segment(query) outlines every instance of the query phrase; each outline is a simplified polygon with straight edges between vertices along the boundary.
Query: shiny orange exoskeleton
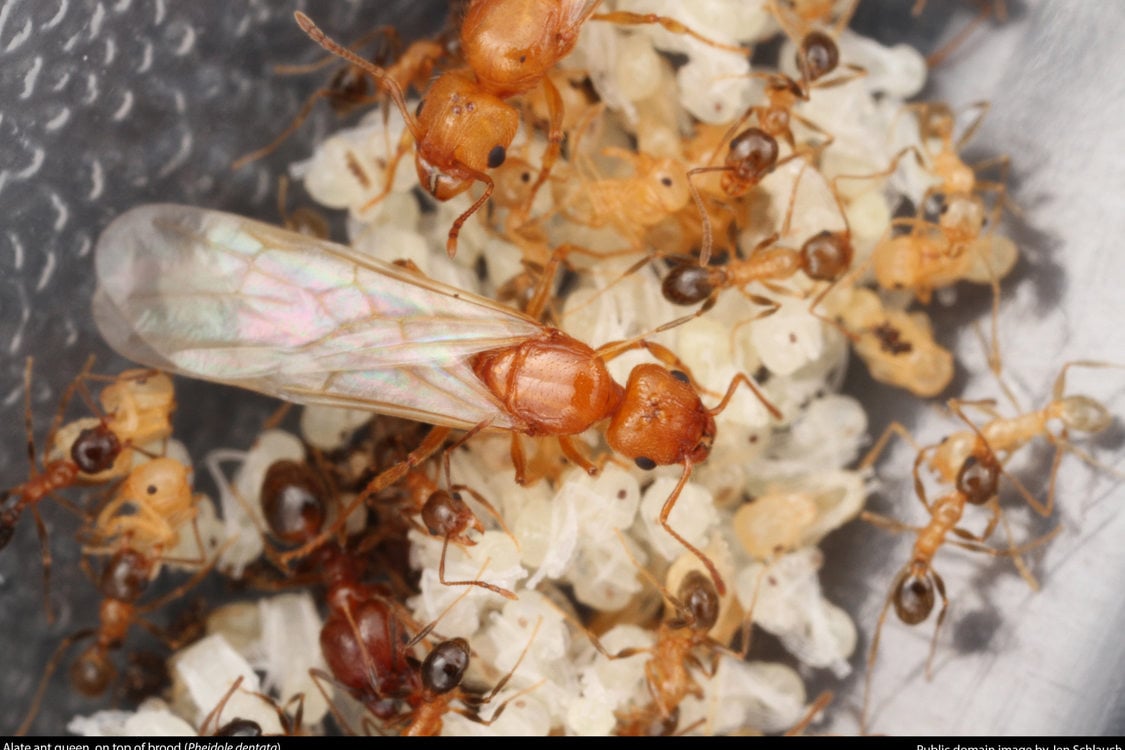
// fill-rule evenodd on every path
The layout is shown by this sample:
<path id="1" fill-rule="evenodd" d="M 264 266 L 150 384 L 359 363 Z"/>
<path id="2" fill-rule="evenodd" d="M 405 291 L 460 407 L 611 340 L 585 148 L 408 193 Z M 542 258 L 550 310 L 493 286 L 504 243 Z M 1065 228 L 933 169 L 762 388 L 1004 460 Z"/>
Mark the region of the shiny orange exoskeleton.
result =
<path id="1" fill-rule="evenodd" d="M 136 359 L 170 361 L 178 373 L 241 385 L 300 403 L 338 403 L 437 425 L 406 458 L 373 478 L 330 527 L 281 557 L 283 562 L 304 556 L 331 537 L 355 508 L 389 488 L 442 449 L 453 428 L 467 431 L 454 448 L 484 429 L 508 431 L 512 437 L 512 458 L 518 482 L 527 480 L 521 437 L 556 435 L 566 456 L 590 473 L 597 468 L 575 448 L 573 437 L 606 420 L 608 447 L 644 468 L 679 464 L 684 471 L 660 513 L 660 525 L 707 564 L 720 590 L 724 589 L 714 564 L 669 526 L 668 517 L 696 465 L 709 454 L 716 430 L 714 416 L 727 407 L 740 383 L 751 389 L 775 418 L 782 417 L 744 372 L 734 377 L 717 407 L 703 407 L 699 393 L 674 353 L 641 337 L 608 343 L 595 349 L 537 320 L 548 300 L 559 259 L 548 269 L 525 314 L 430 279 L 408 268 L 359 258 L 346 248 L 227 215 L 190 208 L 165 206 L 142 209 L 117 221 L 99 242 L 101 299 L 114 307 L 99 307 L 108 340 Z M 278 290 L 282 299 L 303 286 L 302 272 L 318 268 L 332 273 L 362 305 L 339 313 L 358 316 L 355 325 L 330 322 L 330 331 L 309 329 L 325 322 L 314 316 L 283 331 L 290 340 L 248 347 L 248 331 L 236 325 L 217 333 L 208 330 L 207 357 L 183 359 L 176 354 L 201 329 L 179 330 L 184 316 L 165 315 L 144 334 L 144 348 L 126 333 L 153 320 L 153 307 L 195 300 L 197 283 L 215 295 L 213 252 L 244 254 L 249 244 L 221 244 L 198 236 L 198 221 L 235 230 L 222 236 L 233 239 L 247 232 L 257 239 L 250 266 L 270 261 L 261 290 Z M 605 363 L 628 351 L 644 349 L 674 370 L 653 364 L 635 366 L 623 388 L 609 376 Z M 152 269 L 172 257 L 179 257 L 176 296 L 145 292 L 143 286 L 159 276 Z M 167 233 L 169 241 L 156 243 L 169 252 L 153 264 L 147 250 L 144 278 L 130 274 L 130 253 Z M 232 294 L 226 302 L 231 322 L 260 317 L 255 296 Z M 249 371 L 219 367 L 232 347 L 272 364 Z M 139 223 L 152 228 L 138 243 L 113 241 L 114 231 L 129 231 Z M 308 374 L 339 365 L 358 375 L 356 381 L 333 374 L 314 384 Z M 399 387 L 368 389 L 369 379 L 390 376 Z M 295 356 L 309 360 L 298 368 L 274 366 L 278 360 Z M 654 334 L 684 322 L 680 319 L 652 330 Z M 450 485 L 448 467 L 449 448 L 445 453 L 446 486 Z M 125 266 L 111 274 L 107 268 L 115 262 Z M 322 347 L 332 348 L 333 356 L 319 356 Z M 342 348 L 340 334 L 351 338 Z M 371 338 L 371 346 L 356 343 Z"/>
<path id="2" fill-rule="evenodd" d="M 602 0 L 472 0 L 465 12 L 460 31 L 461 49 L 467 67 L 443 74 L 429 87 L 416 114 L 407 109 L 401 85 L 385 71 L 331 40 L 303 13 L 296 13 L 297 24 L 318 44 L 371 74 L 396 102 L 415 141 L 415 164 L 421 186 L 438 200 L 447 200 L 465 191 L 476 182 L 485 183 L 485 193 L 455 220 L 448 237 L 447 251 L 454 256 L 461 227 L 488 199 L 495 186 L 487 171 L 501 166 L 519 127 L 519 113 L 507 100 L 541 86 L 545 90 L 549 113 L 548 148 L 529 198 L 542 186 L 559 154 L 562 137 L 563 99 L 546 73 L 575 47 L 581 26 L 591 18 L 625 24 L 654 24 L 712 43 L 670 18 L 621 11 L 594 15 Z"/>

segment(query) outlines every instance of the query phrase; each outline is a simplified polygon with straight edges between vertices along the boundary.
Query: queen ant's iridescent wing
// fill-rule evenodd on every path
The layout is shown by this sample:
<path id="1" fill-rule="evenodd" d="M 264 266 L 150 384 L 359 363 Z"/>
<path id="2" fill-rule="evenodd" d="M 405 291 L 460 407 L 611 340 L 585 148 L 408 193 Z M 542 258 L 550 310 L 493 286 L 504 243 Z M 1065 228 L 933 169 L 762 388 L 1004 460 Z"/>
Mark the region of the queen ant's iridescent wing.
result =
<path id="1" fill-rule="evenodd" d="M 479 352 L 515 344 L 544 331 L 536 321 L 489 300 L 433 281 L 415 271 L 367 258 L 349 248 L 229 214 L 187 206 L 151 205 L 133 209 L 115 220 L 100 237 L 95 251 L 98 288 L 93 307 L 96 323 L 107 342 L 122 355 L 149 366 L 192 377 L 239 386 L 297 403 L 345 406 L 452 427 L 465 428 L 487 421 L 500 428 L 513 426 L 499 402 L 471 371 L 470 358 Z"/>

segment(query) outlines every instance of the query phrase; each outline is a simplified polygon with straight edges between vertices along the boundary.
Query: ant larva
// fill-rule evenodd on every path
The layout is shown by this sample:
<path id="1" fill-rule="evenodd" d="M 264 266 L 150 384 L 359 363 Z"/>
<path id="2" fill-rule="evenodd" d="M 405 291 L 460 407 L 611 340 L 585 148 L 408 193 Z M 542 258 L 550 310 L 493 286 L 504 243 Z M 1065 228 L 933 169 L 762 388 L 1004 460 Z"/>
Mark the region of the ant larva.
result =
<path id="1" fill-rule="evenodd" d="M 948 386 L 953 377 L 954 367 L 952 353 L 934 340 L 931 322 L 924 312 L 903 310 L 886 306 L 877 293 L 869 289 L 857 287 L 844 292 L 848 300 L 834 308 L 843 326 L 856 335 L 853 345 L 855 351 L 865 363 L 873 379 L 905 389 L 918 396 L 925 398 L 936 396 Z"/>
<path id="2" fill-rule="evenodd" d="M 467 67 L 442 74 L 427 90 L 416 114 L 409 111 L 401 85 L 384 70 L 328 38 L 304 13 L 296 12 L 297 23 L 317 44 L 373 76 L 398 107 L 415 142 L 415 163 L 421 187 L 439 201 L 449 200 L 479 182 L 485 185 L 484 192 L 455 220 L 447 238 L 447 253 L 454 257 L 461 226 L 489 199 L 495 184 L 487 172 L 502 165 L 519 128 L 519 111 L 505 100 L 543 86 L 547 99 L 549 114 L 548 147 L 528 199 L 532 201 L 560 155 L 563 116 L 561 96 L 547 73 L 574 49 L 581 27 L 590 19 L 626 24 L 658 24 L 673 32 L 685 34 L 718 48 L 733 49 L 709 40 L 670 18 L 619 11 L 594 14 L 602 0 L 555 0 L 551 2 L 529 2 L 525 0 L 472 0 L 465 12 L 460 31 L 461 50 Z"/>

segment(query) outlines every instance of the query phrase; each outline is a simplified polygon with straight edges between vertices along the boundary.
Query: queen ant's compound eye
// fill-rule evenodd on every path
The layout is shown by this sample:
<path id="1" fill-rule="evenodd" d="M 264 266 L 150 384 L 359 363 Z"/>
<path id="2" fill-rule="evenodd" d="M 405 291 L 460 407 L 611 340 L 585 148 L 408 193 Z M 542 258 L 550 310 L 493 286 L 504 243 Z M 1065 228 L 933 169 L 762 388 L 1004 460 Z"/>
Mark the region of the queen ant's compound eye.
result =
<path id="1" fill-rule="evenodd" d="M 686 373 L 678 370 L 671 370 L 670 373 L 672 377 L 681 382 L 686 384 L 690 384 L 690 380 Z"/>
<path id="2" fill-rule="evenodd" d="M 506 150 L 504 146 L 500 145 L 496 145 L 489 151 L 487 163 L 489 168 L 497 168 L 505 162 L 506 156 Z"/>
<path id="3" fill-rule="evenodd" d="M 637 457 L 635 460 L 635 464 L 641 469 L 647 471 L 654 469 L 656 466 L 656 462 L 649 458 L 643 457 Z"/>

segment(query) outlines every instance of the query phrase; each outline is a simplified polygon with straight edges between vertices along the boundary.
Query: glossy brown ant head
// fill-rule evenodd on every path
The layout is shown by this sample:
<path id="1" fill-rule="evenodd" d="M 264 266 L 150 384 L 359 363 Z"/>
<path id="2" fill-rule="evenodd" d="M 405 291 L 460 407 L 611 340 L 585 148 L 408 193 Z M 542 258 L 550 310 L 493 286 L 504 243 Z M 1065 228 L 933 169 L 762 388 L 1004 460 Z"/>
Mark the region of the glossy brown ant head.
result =
<path id="1" fill-rule="evenodd" d="M 470 651 L 467 641 L 461 637 L 439 643 L 427 656 L 421 667 L 422 681 L 424 689 L 432 694 L 439 695 L 451 691 L 459 686 L 469 665 Z"/>
<path id="2" fill-rule="evenodd" d="M 999 476 L 999 467 L 994 460 L 985 461 L 979 460 L 976 456 L 970 455 L 964 462 L 958 473 L 955 486 L 957 491 L 965 496 L 966 500 L 975 505 L 982 505 L 997 494 Z"/>
<path id="3" fill-rule="evenodd" d="M 671 269 L 662 283 L 662 291 L 664 298 L 676 305 L 692 305 L 703 301 L 711 297 L 714 291 L 711 269 L 691 264 L 677 266 Z"/>
<path id="4" fill-rule="evenodd" d="M 136 602 L 145 591 L 151 579 L 152 565 L 151 561 L 139 552 L 127 548 L 119 551 L 112 556 L 102 571 L 97 588 L 105 597 L 126 602 Z"/>
<path id="5" fill-rule="evenodd" d="M 616 452 L 633 460 L 642 468 L 648 469 L 660 465 L 671 465 L 685 462 L 700 463 L 709 455 L 716 431 L 714 418 L 703 405 L 697 392 L 683 373 L 673 372 L 655 364 L 641 364 L 632 370 L 625 388 L 625 394 L 606 431 L 607 442 Z"/>
<path id="6" fill-rule="evenodd" d="M 273 462 L 267 471 L 262 484 L 260 500 L 264 517 L 274 537 L 287 543 L 298 543 L 314 537 L 323 526 L 331 493 L 320 476 L 304 463 L 286 460 Z"/>
<path id="7" fill-rule="evenodd" d="M 415 161 L 420 185 L 439 201 L 445 201 L 463 192 L 479 179 L 479 174 L 502 165 L 506 159 L 508 149 L 518 130 L 520 114 L 501 99 L 480 90 L 470 75 L 451 71 L 435 81 L 420 106 L 416 119 L 424 138 L 416 144 Z"/>
<path id="8" fill-rule="evenodd" d="M 452 540 L 462 544 L 476 544 L 465 534 L 470 528 L 482 534 L 484 529 L 480 521 L 457 493 L 451 494 L 443 490 L 437 490 L 430 495 L 421 511 L 422 520 L 429 532 L 436 537 L 448 537 Z"/>
<path id="9" fill-rule="evenodd" d="M 262 728 L 259 724 L 251 720 L 239 718 L 236 718 L 214 731 L 214 736 L 251 737 L 256 737 L 263 736 Z"/>
<path id="10" fill-rule="evenodd" d="M 839 62 L 839 52 L 837 46 L 831 37 L 821 31 L 813 31 L 806 35 L 801 43 L 797 58 L 797 64 L 802 76 L 806 81 L 813 82 L 835 70 Z"/>
<path id="11" fill-rule="evenodd" d="M 931 579 L 928 566 L 916 561 L 908 572 L 900 577 L 893 594 L 892 601 L 897 615 L 901 621 L 909 625 L 913 625 L 923 622 L 929 615 L 933 608 L 935 601 L 934 583 Z"/>
<path id="12" fill-rule="evenodd" d="M 1053 411 L 1067 429 L 1090 433 L 1102 432 L 1112 424 L 1113 417 L 1105 406 L 1091 398 L 1080 395 L 1072 395 L 1059 400 Z"/>
<path id="13" fill-rule="evenodd" d="M 726 160 L 726 165 L 733 168 L 738 178 L 744 181 L 757 182 L 772 170 L 776 164 L 779 153 L 779 146 L 775 138 L 759 128 L 750 127 L 740 133 L 731 140 Z"/>
<path id="14" fill-rule="evenodd" d="M 100 423 L 94 427 L 81 431 L 72 445 L 70 453 L 71 459 L 82 473 L 89 474 L 96 474 L 110 469 L 114 464 L 121 451 L 122 447 L 117 435 L 104 424 Z"/>
<path id="15" fill-rule="evenodd" d="M 71 682 L 75 690 L 87 697 L 95 697 L 103 694 L 116 676 L 116 669 L 110 661 L 106 652 L 98 647 L 96 643 L 92 645 L 82 652 L 72 664 L 69 672 Z"/>
<path id="16" fill-rule="evenodd" d="M 801 249 L 802 262 L 804 271 L 811 279 L 819 281 L 835 281 L 850 268 L 854 253 L 852 246 L 847 234 L 843 232 L 832 232 L 825 230 L 806 241 Z"/>
<path id="17" fill-rule="evenodd" d="M 709 576 L 698 570 L 691 570 L 684 578 L 680 585 L 677 596 L 679 602 L 677 619 L 670 623 L 673 627 L 689 627 L 698 632 L 707 632 L 714 626 L 718 619 L 720 603 L 714 584 Z"/>

